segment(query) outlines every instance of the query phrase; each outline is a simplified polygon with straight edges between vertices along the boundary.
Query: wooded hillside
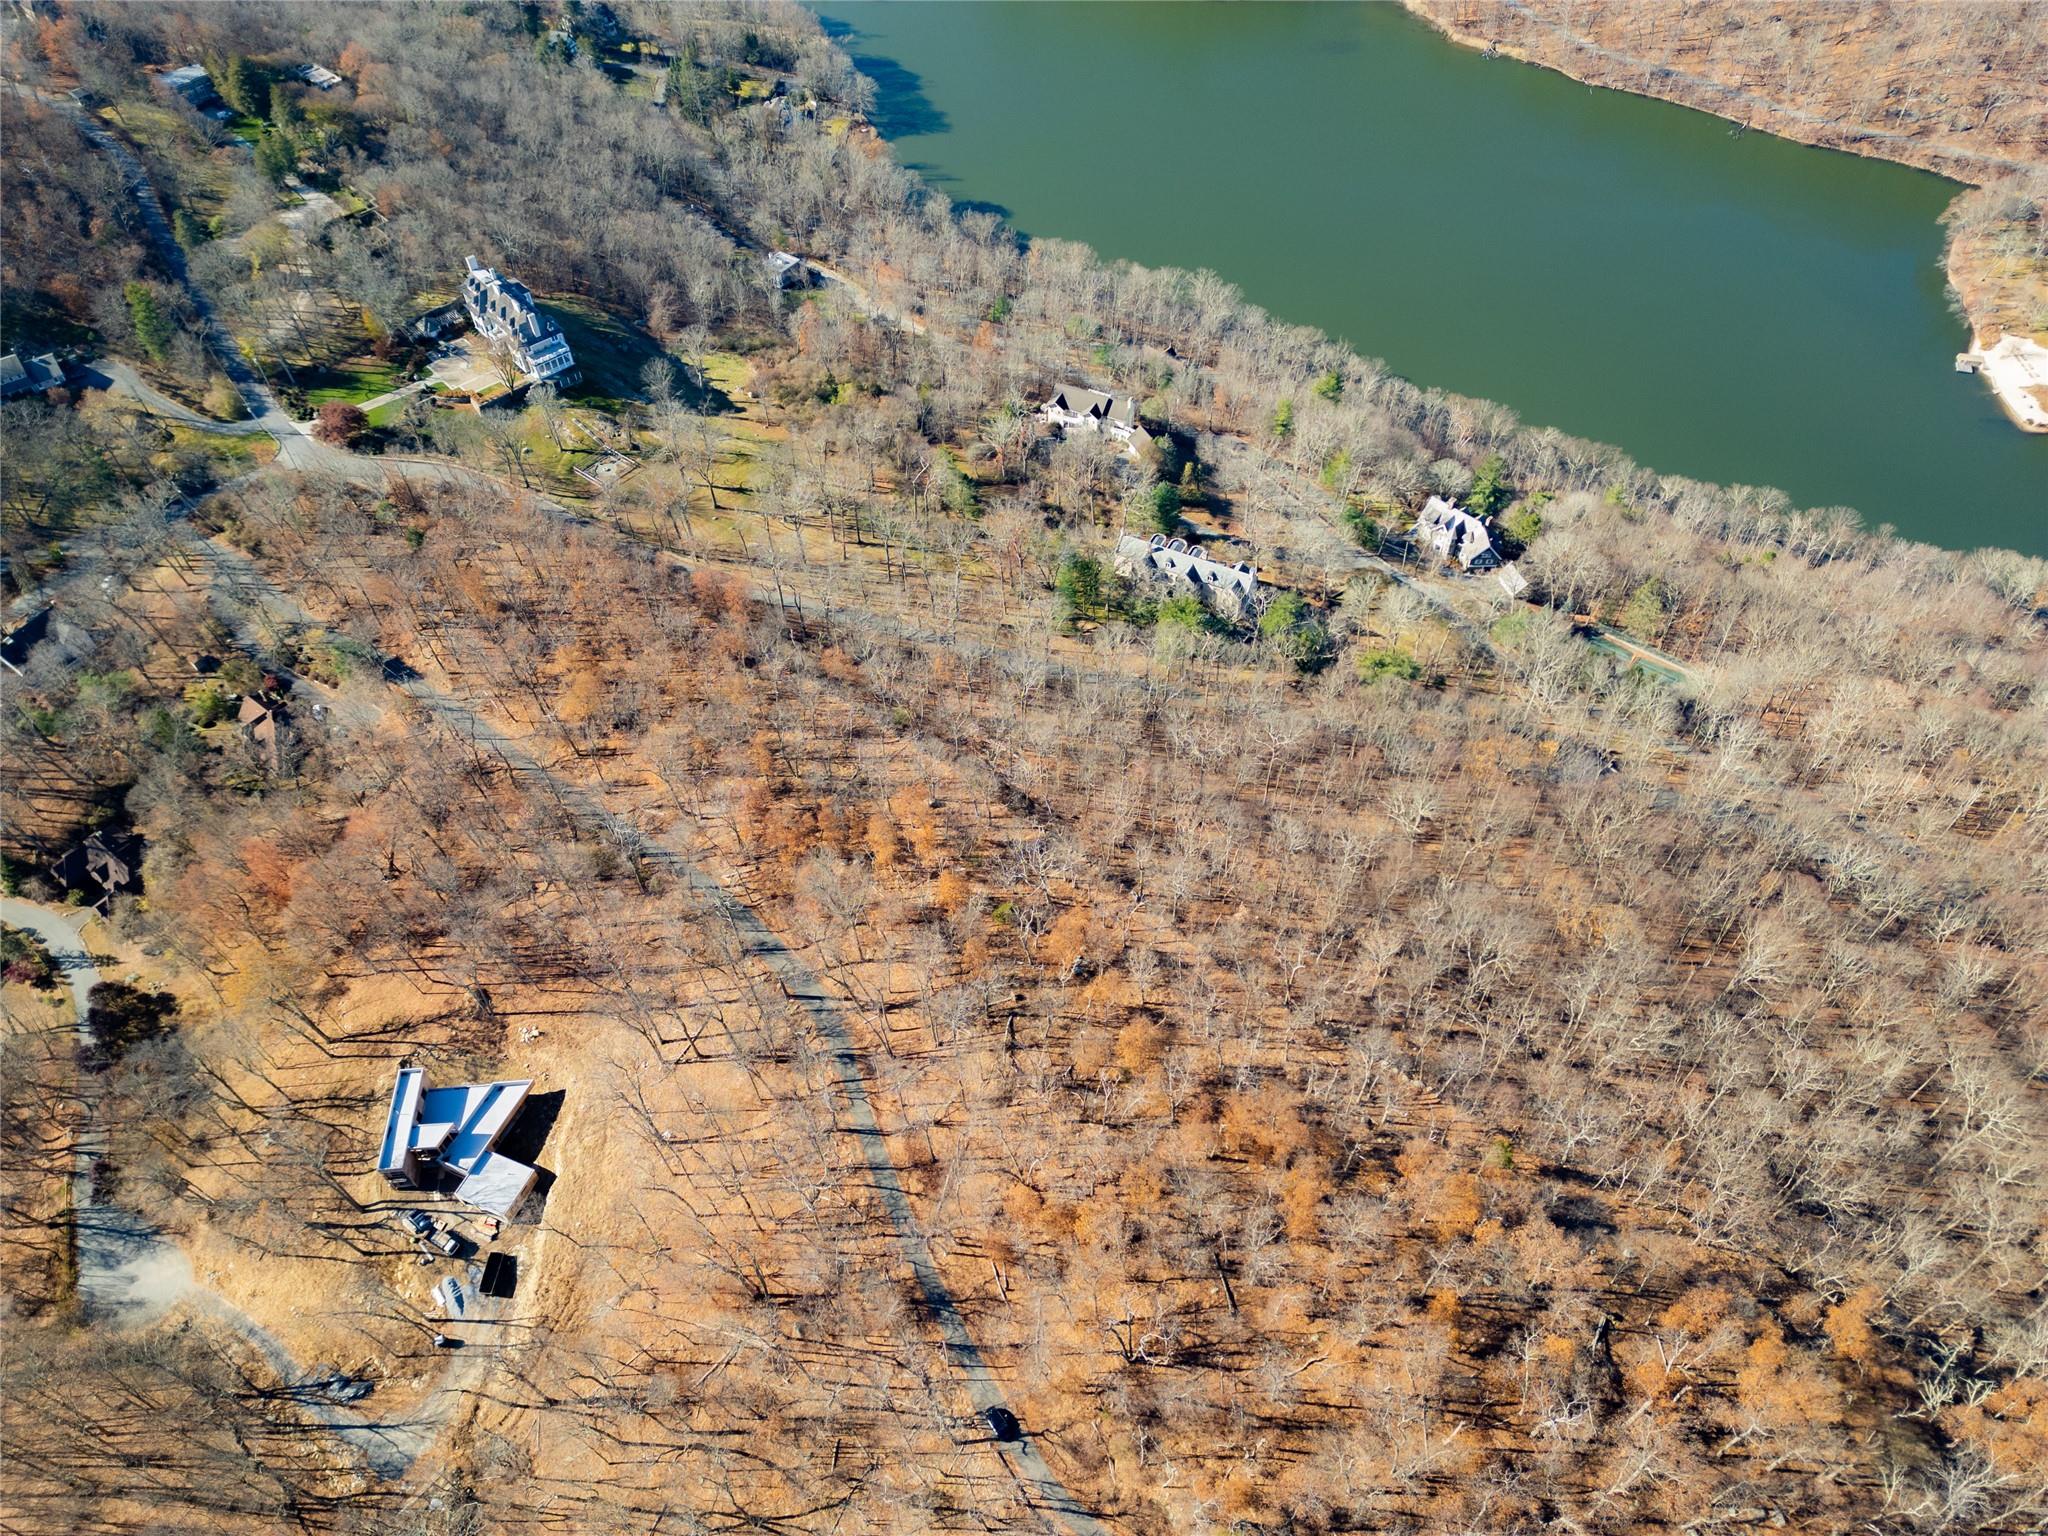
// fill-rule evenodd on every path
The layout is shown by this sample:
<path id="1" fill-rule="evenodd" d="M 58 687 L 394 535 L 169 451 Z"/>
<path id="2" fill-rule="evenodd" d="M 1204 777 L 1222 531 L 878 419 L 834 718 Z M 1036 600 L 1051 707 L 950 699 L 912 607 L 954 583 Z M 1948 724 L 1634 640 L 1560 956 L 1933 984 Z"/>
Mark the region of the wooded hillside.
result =
<path id="1" fill-rule="evenodd" d="M 92 827 L 141 836 L 140 882 L 83 929 L 107 1033 L 67 1040 L 72 998 L 12 935 L 5 987 L 3 1504 L 21 1530 L 1380 1532 L 2031 1531 L 2047 1517 L 2048 561 L 1916 546 L 1768 490 L 1665 478 L 1487 403 L 1420 390 L 1317 334 L 1276 324 L 1213 274 L 1136 269 L 951 208 L 864 125 L 875 87 L 793 6 L 46 6 L 6 35 L 40 150 L 67 166 L 65 218 L 163 287 L 174 344 L 136 364 L 193 399 L 216 369 L 305 400 L 347 367 L 400 371 L 404 321 L 445 298 L 470 252 L 514 272 L 574 338 L 585 380 L 475 402 L 416 397 L 319 441 L 280 425 L 274 462 L 181 463 L 120 447 L 106 393 L 8 406 L 10 430 L 114 466 L 12 578 L 56 619 L 9 680 L 5 743 L 11 893 L 68 922 L 55 861 Z M 533 1079 L 539 1195 L 489 1243 L 518 1257 L 514 1297 L 450 1319 L 400 1210 L 453 1207 L 377 1176 L 386 1099 L 401 1059 L 448 1081 Z M 293 198 L 160 99 L 150 72 L 196 58 L 281 91 L 255 135 L 285 137 L 302 186 L 370 209 L 307 231 Z M 54 97 L 79 80 L 162 170 L 165 199 L 211 220 L 188 265 L 122 252 L 118 198 Z M 1121 529 L 1176 536 L 1258 569 L 1259 605 L 1235 614 L 1117 565 Z M 1397 537 L 1432 495 L 1486 511 L 1528 592 L 1420 557 Z M 1034 408 L 1074 380 L 1138 400 L 1148 445 L 1047 428 Z M 161 1308 L 110 1310 L 93 1225 L 131 1216 Z M 312 60 L 345 75 L 314 120 L 289 72 Z M 85 308 L 109 352 L 146 352 L 133 317 Z M 778 290 L 766 252 L 808 257 L 814 286 Z M 178 420 L 135 393 L 124 433 Z"/>

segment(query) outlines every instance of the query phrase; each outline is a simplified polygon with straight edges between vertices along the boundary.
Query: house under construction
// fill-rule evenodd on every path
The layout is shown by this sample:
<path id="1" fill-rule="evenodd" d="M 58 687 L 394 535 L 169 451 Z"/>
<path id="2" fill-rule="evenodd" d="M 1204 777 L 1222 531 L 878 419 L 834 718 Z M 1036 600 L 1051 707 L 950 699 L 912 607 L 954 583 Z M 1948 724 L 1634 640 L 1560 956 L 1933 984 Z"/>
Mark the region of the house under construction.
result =
<path id="1" fill-rule="evenodd" d="M 534 1186 L 538 1170 L 494 1150 L 495 1141 L 513 1119 L 532 1087 L 531 1079 L 427 1088 L 424 1069 L 401 1065 L 394 1085 L 378 1169 L 389 1183 L 400 1189 L 441 1188 L 448 1177 L 460 1177 L 452 1193 L 460 1200 L 502 1218 L 510 1216 Z"/>

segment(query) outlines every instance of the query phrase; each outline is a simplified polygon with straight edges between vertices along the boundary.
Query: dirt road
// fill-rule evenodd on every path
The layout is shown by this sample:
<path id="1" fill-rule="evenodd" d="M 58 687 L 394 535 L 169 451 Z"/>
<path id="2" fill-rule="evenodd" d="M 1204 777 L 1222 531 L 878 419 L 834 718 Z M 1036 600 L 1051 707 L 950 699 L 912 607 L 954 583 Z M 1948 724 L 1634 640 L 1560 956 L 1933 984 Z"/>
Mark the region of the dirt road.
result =
<path id="1" fill-rule="evenodd" d="M 151 1327 L 165 1320 L 183 1303 L 225 1325 L 262 1355 L 301 1411 L 361 1453 L 372 1473 L 386 1480 L 400 1478 L 435 1439 L 465 1391 L 484 1370 L 491 1351 L 477 1346 L 448 1361 L 441 1381 L 418 1412 L 402 1420 L 383 1422 L 328 1401 L 276 1337 L 224 1298 L 199 1284 L 183 1251 L 143 1217 L 95 1197 L 94 1188 L 106 1150 L 106 1135 L 88 1098 L 88 1123 L 74 1150 L 72 1197 L 80 1301 L 87 1324 L 125 1331 Z M 80 933 L 83 913 L 13 898 L 0 899 L 0 920 L 33 933 L 44 943 L 71 993 L 81 1043 L 91 1042 L 90 993 L 103 979 Z"/>

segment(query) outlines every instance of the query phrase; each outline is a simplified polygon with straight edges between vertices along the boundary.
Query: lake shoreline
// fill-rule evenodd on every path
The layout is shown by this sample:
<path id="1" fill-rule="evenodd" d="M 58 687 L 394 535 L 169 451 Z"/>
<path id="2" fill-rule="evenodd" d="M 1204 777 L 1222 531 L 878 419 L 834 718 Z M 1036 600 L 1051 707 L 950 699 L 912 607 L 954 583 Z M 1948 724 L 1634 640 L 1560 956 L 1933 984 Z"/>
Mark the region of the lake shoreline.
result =
<path id="1" fill-rule="evenodd" d="M 1982 347 L 1958 357 L 1959 368 L 1968 363 L 1987 380 L 1998 402 L 2021 431 L 2048 435 L 2048 349 L 2027 337 L 2004 337 L 1996 347 Z"/>
<path id="2" fill-rule="evenodd" d="M 1909 136 L 1858 127 L 1692 73 L 1605 49 L 1586 36 L 1553 23 L 1557 51 L 1498 36 L 1473 12 L 1471 22 L 1454 18 L 1441 0 L 1400 0 L 1402 8 L 1452 43 L 1484 54 L 1544 68 L 1588 86 L 1678 104 L 1787 141 L 1912 167 L 1964 184 L 1946 211 L 1943 267 L 1952 299 L 1966 327 L 1971 351 L 1983 352 L 2008 333 L 2048 342 L 2048 332 L 2025 325 L 2028 312 L 2048 312 L 2048 296 L 2041 273 L 2013 275 L 1994 238 L 1970 215 L 1984 205 L 1986 193 L 2025 169 L 2023 164 L 2001 156 L 1971 152 Z M 1996 387 L 1992 393 L 2008 417 L 2023 431 L 2041 431 L 2027 422 Z M 1487 17 L 1541 21 L 1528 7 L 1515 5 Z"/>
<path id="3" fill-rule="evenodd" d="M 1311 329 L 1448 401 L 1482 402 L 1477 420 L 1542 422 L 1562 440 L 1597 442 L 1667 480 L 1742 487 L 1761 505 L 1857 513 L 1865 525 L 1957 550 L 1997 545 L 2039 551 L 2048 531 L 2034 515 L 2048 438 L 2019 432 L 1984 382 L 1953 369 L 1966 345 L 1942 274 L 1944 212 L 1961 188 L 1895 162 L 1830 160 L 1777 135 L 1733 133 L 1724 118 L 1574 81 L 1560 71 L 1498 67 L 1396 7 L 1089 7 L 1073 4 L 896 7 L 832 0 L 829 16 L 878 80 L 873 120 L 895 155 L 971 216 L 997 218 L 1061 260 L 1068 241 L 1153 273 L 1163 293 L 1189 287 L 1224 305 L 1236 293 L 1286 324 Z M 1177 145 L 1172 169 L 1141 178 L 1073 173 L 1104 141 L 1156 131 Z M 1340 196 L 1303 145 L 1354 158 Z M 1228 129 L 1193 101 L 1242 100 L 1246 124 Z M 1190 200 L 1234 217 L 1184 223 Z M 1045 129 L 1023 148 L 1012 125 L 1037 117 Z M 1416 450 L 1433 463 L 1443 442 L 1429 437 Z M 1469 429 L 1447 403 L 1451 436 Z"/>

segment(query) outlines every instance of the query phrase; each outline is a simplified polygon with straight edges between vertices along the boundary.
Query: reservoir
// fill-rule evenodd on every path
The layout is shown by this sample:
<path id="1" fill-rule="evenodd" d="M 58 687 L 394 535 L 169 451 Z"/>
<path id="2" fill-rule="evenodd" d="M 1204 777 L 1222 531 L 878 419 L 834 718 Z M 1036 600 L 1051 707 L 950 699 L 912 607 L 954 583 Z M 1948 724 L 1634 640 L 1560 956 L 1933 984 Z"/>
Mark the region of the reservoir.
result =
<path id="1" fill-rule="evenodd" d="M 1022 234 L 1084 241 L 1108 258 L 1215 271 L 1280 319 L 1318 327 L 1418 383 L 1509 404 L 1525 422 L 1616 445 L 1654 470 L 1725 483 L 1778 486 L 1803 508 L 1844 505 L 1909 537 L 1962 549 L 1990 543 L 2048 555 L 2048 437 L 2020 433 L 1977 379 L 1952 371 L 1969 339 L 1945 292 L 1939 216 L 1958 188 L 1935 175 L 1773 139 L 1674 105 L 1585 87 L 1554 73 L 1453 46 L 1392 5 L 884 4 L 831 0 L 818 10 L 878 89 L 875 122 L 900 157 L 956 201 L 997 207 Z"/>

